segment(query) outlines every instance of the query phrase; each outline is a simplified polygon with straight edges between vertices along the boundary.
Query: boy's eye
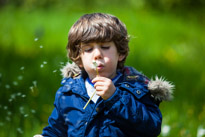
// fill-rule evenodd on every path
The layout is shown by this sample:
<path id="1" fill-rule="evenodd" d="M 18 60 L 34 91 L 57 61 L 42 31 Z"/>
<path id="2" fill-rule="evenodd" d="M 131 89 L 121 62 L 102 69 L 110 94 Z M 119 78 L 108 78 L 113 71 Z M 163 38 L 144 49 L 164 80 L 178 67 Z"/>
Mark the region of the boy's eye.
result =
<path id="1" fill-rule="evenodd" d="M 109 46 L 101 46 L 102 49 L 109 49 L 111 47 Z"/>
<path id="2" fill-rule="evenodd" d="M 90 52 L 94 49 L 92 47 L 88 46 L 84 47 L 81 49 L 85 52 Z"/>

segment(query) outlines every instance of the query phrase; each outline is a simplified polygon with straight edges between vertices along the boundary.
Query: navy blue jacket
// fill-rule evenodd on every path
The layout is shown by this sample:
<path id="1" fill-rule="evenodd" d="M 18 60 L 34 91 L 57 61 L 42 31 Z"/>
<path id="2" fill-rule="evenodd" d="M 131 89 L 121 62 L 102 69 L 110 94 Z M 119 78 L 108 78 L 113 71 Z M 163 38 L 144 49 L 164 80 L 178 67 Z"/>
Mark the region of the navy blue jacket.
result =
<path id="1" fill-rule="evenodd" d="M 43 129 L 42 136 L 59 137 L 155 137 L 159 135 L 161 130 L 162 115 L 158 107 L 158 102 L 155 101 L 151 95 L 147 87 L 149 80 L 133 68 L 129 67 L 125 67 L 122 72 L 123 74 L 118 80 L 115 84 L 116 90 L 114 94 L 108 99 L 104 100 L 100 97 L 96 104 L 91 101 L 85 110 L 83 108 L 89 98 L 87 94 L 84 82 L 85 78 L 83 75 L 74 78 L 70 77 L 68 78 L 64 78 L 61 83 L 62 85 L 59 89 L 56 94 L 54 105 L 55 107 L 48 121 L 49 125 Z"/>

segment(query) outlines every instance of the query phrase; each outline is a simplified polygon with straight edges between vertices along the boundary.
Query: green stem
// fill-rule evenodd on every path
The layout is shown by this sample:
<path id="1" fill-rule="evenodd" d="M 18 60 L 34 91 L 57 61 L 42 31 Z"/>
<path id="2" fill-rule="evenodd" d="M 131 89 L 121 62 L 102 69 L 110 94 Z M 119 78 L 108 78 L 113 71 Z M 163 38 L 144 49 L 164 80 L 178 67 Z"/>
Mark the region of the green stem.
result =
<path id="1" fill-rule="evenodd" d="M 90 98 L 87 102 L 85 106 L 84 105 L 83 109 L 86 109 L 87 106 L 92 99 L 95 94 L 96 94 L 96 89 Z"/>

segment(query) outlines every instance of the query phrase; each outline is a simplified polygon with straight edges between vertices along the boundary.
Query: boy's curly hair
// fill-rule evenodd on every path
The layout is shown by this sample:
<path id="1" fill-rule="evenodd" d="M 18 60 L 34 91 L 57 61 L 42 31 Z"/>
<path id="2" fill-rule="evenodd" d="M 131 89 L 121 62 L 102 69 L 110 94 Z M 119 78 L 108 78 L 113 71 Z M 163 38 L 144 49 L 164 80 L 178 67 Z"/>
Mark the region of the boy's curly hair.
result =
<path id="1" fill-rule="evenodd" d="M 68 43 L 66 48 L 68 51 L 68 57 L 77 64 L 80 65 L 81 63 L 80 53 L 81 49 L 81 43 L 98 42 L 108 42 L 112 41 L 115 43 L 117 50 L 120 55 L 125 55 L 125 57 L 122 61 L 118 62 L 118 64 L 117 68 L 119 69 L 123 68 L 124 64 L 125 61 L 129 51 L 129 47 L 128 44 L 129 40 L 126 27 L 118 18 L 114 16 L 109 14 L 99 13 L 94 13 L 90 14 L 86 14 L 81 17 L 80 18 L 71 28 L 69 32 L 68 39 Z"/>

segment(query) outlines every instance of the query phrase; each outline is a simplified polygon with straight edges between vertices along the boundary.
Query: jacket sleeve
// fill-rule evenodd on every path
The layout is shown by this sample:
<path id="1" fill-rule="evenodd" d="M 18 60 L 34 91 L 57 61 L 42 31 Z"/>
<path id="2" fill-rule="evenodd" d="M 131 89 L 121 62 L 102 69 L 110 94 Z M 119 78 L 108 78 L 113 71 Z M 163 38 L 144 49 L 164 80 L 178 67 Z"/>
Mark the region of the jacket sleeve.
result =
<path id="1" fill-rule="evenodd" d="M 48 120 L 48 123 L 49 125 L 43 129 L 43 131 L 42 135 L 46 137 L 63 137 L 67 136 L 67 130 L 66 130 L 67 128 L 65 124 L 64 125 L 64 120 L 62 115 L 61 114 L 59 109 L 58 106 L 59 99 L 61 95 L 62 94 L 58 91 L 56 95 L 56 98 L 54 104 L 55 107 L 53 111 Z"/>
<path id="2" fill-rule="evenodd" d="M 105 113 L 106 113 L 113 118 L 114 118 L 117 123 L 125 133 L 129 136 L 137 136 L 135 135 L 144 136 L 149 136 L 154 137 L 159 135 L 161 131 L 161 127 L 162 117 L 161 113 L 158 107 L 152 100 L 150 96 L 148 91 L 147 93 L 140 89 L 141 90 L 135 90 L 128 88 L 117 88 L 117 89 L 113 96 L 107 100 L 105 102 L 105 108 L 106 106 Z"/>

